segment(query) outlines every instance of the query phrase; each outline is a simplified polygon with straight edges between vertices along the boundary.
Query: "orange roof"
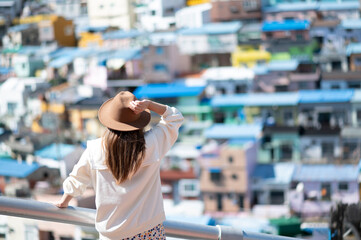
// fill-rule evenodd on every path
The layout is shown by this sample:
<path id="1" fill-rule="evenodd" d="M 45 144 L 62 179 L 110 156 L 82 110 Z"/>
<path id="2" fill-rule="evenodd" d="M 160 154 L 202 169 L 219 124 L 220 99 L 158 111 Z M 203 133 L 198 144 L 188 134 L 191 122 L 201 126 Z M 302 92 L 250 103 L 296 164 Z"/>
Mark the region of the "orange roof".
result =
<path id="1" fill-rule="evenodd" d="M 190 170 L 186 172 L 187 171 L 175 170 L 161 170 L 160 172 L 160 176 L 162 180 L 172 180 L 189 179 L 195 179 L 196 177 L 195 173 L 194 173 L 193 169 L 190 169 Z"/>

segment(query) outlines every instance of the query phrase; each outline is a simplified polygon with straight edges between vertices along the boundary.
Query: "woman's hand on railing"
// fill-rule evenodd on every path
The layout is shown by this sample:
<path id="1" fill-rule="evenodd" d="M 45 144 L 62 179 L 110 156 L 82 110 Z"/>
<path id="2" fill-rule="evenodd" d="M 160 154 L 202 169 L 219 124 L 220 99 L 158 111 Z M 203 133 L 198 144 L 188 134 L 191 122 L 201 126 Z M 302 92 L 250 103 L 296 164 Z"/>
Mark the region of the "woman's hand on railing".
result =
<path id="1" fill-rule="evenodd" d="M 71 199 L 73 198 L 72 196 L 67 194 L 63 194 L 62 198 L 61 199 L 58 203 L 54 204 L 56 206 L 59 208 L 67 208 Z"/>

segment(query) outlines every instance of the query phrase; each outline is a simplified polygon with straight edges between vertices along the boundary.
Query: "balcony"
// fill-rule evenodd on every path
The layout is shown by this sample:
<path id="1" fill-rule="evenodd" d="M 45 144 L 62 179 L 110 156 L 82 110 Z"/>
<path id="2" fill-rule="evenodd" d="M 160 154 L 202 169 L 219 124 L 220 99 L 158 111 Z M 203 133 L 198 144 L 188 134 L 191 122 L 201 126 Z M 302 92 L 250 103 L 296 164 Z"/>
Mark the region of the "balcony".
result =
<path id="1" fill-rule="evenodd" d="M 40 202 L 28 199 L 21 199 L 4 197 L 0 197 L 0 215 L 5 215 L 26 218 L 71 224 L 90 227 L 94 227 L 95 211 L 96 210 L 76 207 L 69 207 L 65 209 L 60 209 L 48 203 Z M 238 239 L 243 240 L 302 240 L 297 238 L 292 238 L 266 234 L 258 233 L 252 233 L 230 227 L 217 225 L 218 226 L 211 226 L 166 220 L 164 223 L 167 237 L 181 238 L 185 239 L 234 240 Z"/>

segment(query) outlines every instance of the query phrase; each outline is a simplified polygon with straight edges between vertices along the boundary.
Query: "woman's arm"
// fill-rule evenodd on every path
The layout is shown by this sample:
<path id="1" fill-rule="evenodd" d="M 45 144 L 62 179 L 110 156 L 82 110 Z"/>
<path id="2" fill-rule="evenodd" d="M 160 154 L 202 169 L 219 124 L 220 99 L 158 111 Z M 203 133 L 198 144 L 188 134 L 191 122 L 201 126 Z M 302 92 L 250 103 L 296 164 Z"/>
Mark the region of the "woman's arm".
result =
<path id="1" fill-rule="evenodd" d="M 146 99 L 141 101 L 138 100 L 130 102 L 130 109 L 134 111 L 137 115 L 138 114 L 142 112 L 147 109 L 148 109 L 160 115 L 163 115 L 165 112 L 168 106 Z"/>
<path id="2" fill-rule="evenodd" d="M 64 193 L 60 201 L 54 205 L 60 208 L 67 208 L 69 203 L 73 197 L 71 195 Z"/>

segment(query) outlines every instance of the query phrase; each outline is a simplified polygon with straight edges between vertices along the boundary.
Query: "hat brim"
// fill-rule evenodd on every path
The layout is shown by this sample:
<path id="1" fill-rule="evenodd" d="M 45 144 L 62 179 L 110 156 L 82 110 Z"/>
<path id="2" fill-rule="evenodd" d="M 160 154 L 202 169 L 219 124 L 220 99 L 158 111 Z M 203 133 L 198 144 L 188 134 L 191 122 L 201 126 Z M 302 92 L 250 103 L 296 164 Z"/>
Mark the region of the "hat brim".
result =
<path id="1" fill-rule="evenodd" d="M 114 99 L 112 98 L 103 103 L 98 112 L 98 118 L 101 123 L 106 127 L 114 130 L 123 131 L 132 131 L 141 129 L 145 127 L 149 124 L 151 117 L 150 111 L 147 109 L 144 111 L 140 113 L 140 117 L 135 121 L 129 123 L 125 123 L 117 121 L 111 118 L 109 113 L 112 111 L 110 102 Z"/>

